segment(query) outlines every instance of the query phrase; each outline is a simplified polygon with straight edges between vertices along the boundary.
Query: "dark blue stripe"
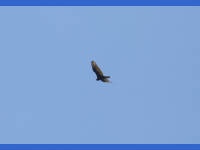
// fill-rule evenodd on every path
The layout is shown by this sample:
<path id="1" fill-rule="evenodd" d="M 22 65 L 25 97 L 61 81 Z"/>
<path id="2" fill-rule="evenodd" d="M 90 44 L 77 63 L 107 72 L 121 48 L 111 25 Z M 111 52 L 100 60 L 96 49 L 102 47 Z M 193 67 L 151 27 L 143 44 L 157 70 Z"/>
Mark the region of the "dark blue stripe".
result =
<path id="1" fill-rule="evenodd" d="M 200 0 L 0 0 L 0 5 L 3 6 L 200 6 Z"/>
<path id="2" fill-rule="evenodd" d="M 200 150 L 200 144 L 0 144 L 0 149 L 3 150 L 30 150 L 28 149 L 35 150 L 58 150 L 81 150 L 98 150 L 106 150 L 104 149 L 111 150 L 130 150 L 130 149 L 134 150 L 138 149 L 136 150 Z"/>

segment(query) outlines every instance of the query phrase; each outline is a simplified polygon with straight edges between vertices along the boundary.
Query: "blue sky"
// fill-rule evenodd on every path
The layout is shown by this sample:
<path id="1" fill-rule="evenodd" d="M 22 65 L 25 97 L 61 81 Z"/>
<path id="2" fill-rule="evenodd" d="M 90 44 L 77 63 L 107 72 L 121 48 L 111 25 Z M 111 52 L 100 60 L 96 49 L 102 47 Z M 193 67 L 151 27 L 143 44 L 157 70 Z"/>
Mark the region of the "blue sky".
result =
<path id="1" fill-rule="evenodd" d="M 199 119 L 200 113 L 200 41 L 200 22 L 199 17 L 200 7 L 0 7 L 0 67 L 1 71 L 0 76 L 0 143 L 37 144 L 99 144 L 129 144 L 200 143 L 200 123 Z M 91 71 L 90 61 L 94 59 L 106 75 L 110 75 L 112 83 L 108 84 L 97 82 L 95 74 Z"/>

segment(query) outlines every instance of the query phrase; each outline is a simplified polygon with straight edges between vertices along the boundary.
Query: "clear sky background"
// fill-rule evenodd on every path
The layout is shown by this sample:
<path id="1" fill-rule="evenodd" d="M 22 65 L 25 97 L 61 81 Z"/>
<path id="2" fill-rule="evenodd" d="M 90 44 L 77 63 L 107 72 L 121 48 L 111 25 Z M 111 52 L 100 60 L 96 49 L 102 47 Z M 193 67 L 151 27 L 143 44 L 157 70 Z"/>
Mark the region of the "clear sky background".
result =
<path id="1" fill-rule="evenodd" d="M 98 143 L 107 144 L 140 144 L 149 143 L 153 144 L 168 143 L 200 143 L 200 33 L 200 7 L 0 7 L 0 143 L 11 143 L 75 144 L 79 143 L 90 144 Z M 106 76 L 110 74 L 112 84 L 97 82 L 90 64 L 91 60 L 95 60 Z"/>

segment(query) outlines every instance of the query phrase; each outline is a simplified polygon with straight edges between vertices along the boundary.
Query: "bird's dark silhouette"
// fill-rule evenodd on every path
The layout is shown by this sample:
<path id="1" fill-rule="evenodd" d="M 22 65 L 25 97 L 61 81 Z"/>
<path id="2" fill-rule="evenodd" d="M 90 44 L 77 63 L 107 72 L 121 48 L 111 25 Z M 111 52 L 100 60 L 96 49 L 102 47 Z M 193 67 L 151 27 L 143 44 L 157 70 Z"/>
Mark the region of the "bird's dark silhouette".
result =
<path id="1" fill-rule="evenodd" d="M 107 79 L 111 77 L 109 76 L 104 76 L 103 73 L 96 63 L 96 62 L 92 60 L 91 63 L 92 68 L 95 73 L 97 77 L 96 81 L 97 79 L 97 81 L 101 80 L 103 82 L 111 82 Z"/>

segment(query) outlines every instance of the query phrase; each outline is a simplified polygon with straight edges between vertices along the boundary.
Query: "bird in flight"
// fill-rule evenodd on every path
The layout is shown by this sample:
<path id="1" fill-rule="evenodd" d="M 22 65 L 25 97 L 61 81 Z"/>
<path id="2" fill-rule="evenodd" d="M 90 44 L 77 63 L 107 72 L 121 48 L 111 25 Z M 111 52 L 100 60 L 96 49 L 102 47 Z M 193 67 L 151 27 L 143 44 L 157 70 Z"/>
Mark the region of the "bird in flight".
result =
<path id="1" fill-rule="evenodd" d="M 107 79 L 111 77 L 109 76 L 104 76 L 103 73 L 96 63 L 96 62 L 92 60 L 91 63 L 92 68 L 95 73 L 97 77 L 96 81 L 97 79 L 97 81 L 101 80 L 103 82 L 111 82 Z"/>

